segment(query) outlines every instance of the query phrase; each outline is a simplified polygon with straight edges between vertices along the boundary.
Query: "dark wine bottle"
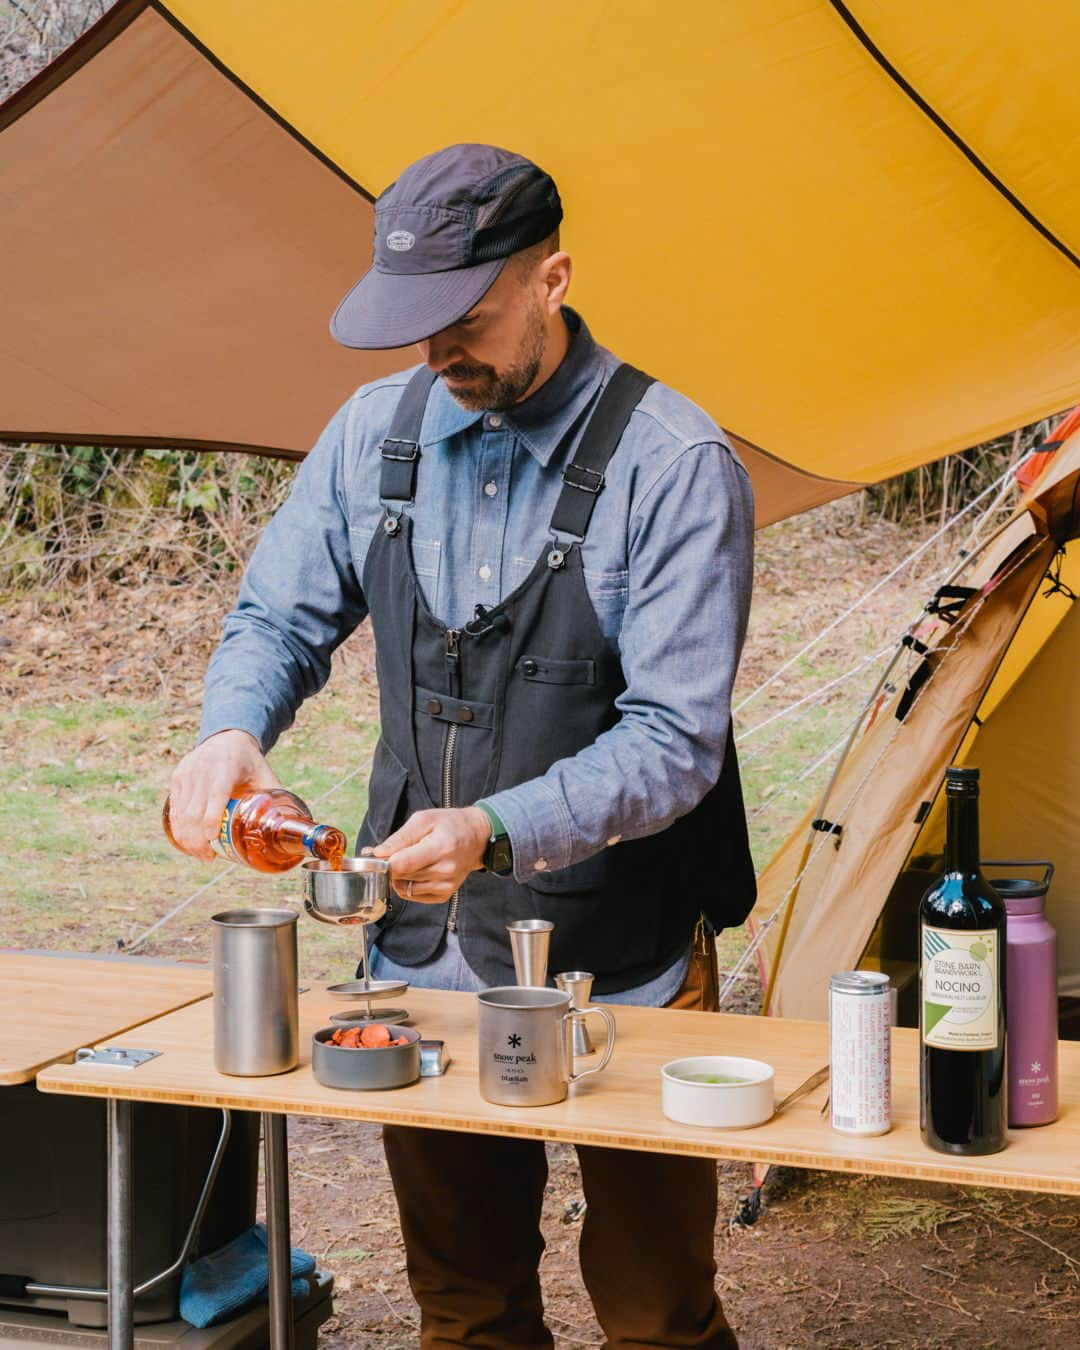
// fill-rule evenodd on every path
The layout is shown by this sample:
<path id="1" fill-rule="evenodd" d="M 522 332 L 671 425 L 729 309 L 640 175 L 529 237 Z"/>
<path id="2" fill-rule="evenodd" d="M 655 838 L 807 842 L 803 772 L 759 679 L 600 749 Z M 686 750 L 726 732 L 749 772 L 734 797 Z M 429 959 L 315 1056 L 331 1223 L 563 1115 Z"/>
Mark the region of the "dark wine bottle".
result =
<path id="1" fill-rule="evenodd" d="M 945 1153 L 968 1155 L 994 1153 L 1006 1145 L 1006 1103 L 1006 912 L 1004 903 L 980 871 L 978 808 L 979 770 L 972 768 L 949 768 L 946 773 L 947 820 L 945 873 L 923 897 L 920 908 L 921 1127 L 925 1143 Z"/>

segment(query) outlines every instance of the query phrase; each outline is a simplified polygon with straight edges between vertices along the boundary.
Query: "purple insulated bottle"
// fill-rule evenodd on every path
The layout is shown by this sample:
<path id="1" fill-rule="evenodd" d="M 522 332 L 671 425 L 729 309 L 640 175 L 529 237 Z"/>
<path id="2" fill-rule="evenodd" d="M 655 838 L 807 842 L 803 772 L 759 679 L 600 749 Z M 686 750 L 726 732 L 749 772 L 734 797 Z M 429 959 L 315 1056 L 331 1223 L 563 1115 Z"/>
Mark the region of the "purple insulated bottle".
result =
<path id="1" fill-rule="evenodd" d="M 1043 868 L 1043 877 L 1036 881 L 1010 876 L 992 878 L 992 883 L 1006 904 L 1008 1089 L 1007 1104 L 1009 1127 L 1037 1126 L 1053 1122 L 1058 1114 L 1056 933 L 1044 914 L 1046 895 L 1054 869 L 1050 862 L 985 862 L 984 868 Z"/>

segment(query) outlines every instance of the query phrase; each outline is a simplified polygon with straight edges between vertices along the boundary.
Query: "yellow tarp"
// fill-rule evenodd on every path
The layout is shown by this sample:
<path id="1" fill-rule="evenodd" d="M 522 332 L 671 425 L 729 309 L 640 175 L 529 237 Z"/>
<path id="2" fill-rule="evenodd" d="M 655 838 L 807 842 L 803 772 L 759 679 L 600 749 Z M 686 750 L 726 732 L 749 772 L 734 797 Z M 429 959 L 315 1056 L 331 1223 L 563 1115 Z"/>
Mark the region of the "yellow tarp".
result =
<path id="1" fill-rule="evenodd" d="M 1066 0 L 1023 6 L 1012 0 L 854 0 L 847 10 L 900 76 L 927 100 L 1001 183 L 989 183 L 857 37 L 840 6 L 824 0 L 552 1 L 540 8 L 494 0 L 342 0 L 312 7 L 285 0 L 173 0 L 167 7 L 242 80 L 364 186 L 378 193 L 408 161 L 442 144 L 472 139 L 503 143 L 537 158 L 558 179 L 567 209 L 565 241 L 580 263 L 574 296 L 608 345 L 687 391 L 736 432 L 802 468 L 828 477 L 873 481 L 1065 406 L 1080 397 L 1080 270 L 1002 195 L 1010 190 L 1066 249 L 1080 250 L 1080 101 L 1075 96 L 1075 53 L 1080 50 L 1080 6 Z"/>

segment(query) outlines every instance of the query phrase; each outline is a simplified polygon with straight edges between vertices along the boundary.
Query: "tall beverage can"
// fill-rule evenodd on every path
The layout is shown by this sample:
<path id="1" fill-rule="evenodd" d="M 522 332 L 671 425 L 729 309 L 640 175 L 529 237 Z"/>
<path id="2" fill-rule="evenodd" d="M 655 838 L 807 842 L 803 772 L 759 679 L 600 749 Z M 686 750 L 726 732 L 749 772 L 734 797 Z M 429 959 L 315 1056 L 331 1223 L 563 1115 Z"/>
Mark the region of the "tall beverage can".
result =
<path id="1" fill-rule="evenodd" d="M 834 973 L 829 982 L 830 1083 L 831 1124 L 835 1130 L 853 1135 L 870 1136 L 887 1133 L 891 1126 L 891 1086 L 890 1033 L 892 1006 L 889 976 L 868 970 Z"/>

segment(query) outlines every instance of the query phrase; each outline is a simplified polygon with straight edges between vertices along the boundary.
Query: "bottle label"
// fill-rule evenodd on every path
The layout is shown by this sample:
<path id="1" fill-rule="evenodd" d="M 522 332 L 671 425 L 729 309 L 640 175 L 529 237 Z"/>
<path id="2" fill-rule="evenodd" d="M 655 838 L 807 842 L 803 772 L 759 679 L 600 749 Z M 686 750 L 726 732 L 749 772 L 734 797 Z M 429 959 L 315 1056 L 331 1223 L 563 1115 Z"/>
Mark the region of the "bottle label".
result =
<path id="1" fill-rule="evenodd" d="M 988 1050 L 997 1048 L 999 999 L 998 979 L 999 935 L 995 930 L 975 931 L 957 931 L 924 925 L 922 931 L 922 1040 L 930 1046 L 959 1050 Z"/>
<path id="2" fill-rule="evenodd" d="M 223 810 L 217 838 L 211 844 L 212 848 L 222 857 L 238 863 L 243 861 L 235 849 L 232 839 L 232 829 L 234 815 L 239 799 L 230 799 Z"/>

